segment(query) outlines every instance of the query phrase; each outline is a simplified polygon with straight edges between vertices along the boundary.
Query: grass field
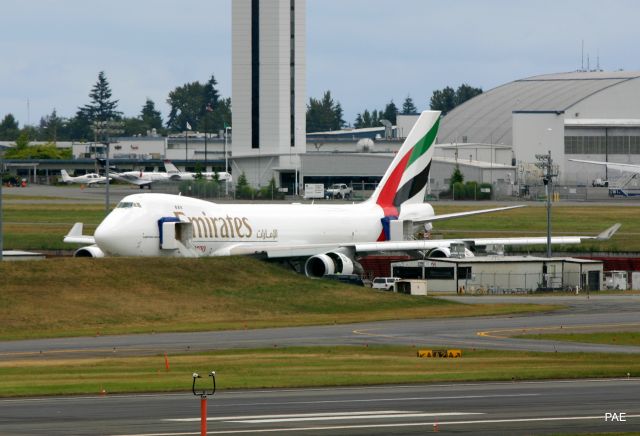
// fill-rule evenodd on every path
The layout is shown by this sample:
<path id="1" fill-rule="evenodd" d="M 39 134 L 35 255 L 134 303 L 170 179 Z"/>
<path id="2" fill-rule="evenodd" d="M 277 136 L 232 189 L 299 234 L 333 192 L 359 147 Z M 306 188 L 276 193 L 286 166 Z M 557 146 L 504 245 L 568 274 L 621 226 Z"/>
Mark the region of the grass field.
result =
<path id="1" fill-rule="evenodd" d="M 70 394 L 97 394 L 104 389 L 107 393 L 187 391 L 191 388 L 192 372 L 205 374 L 215 369 L 217 385 L 220 389 L 243 388 L 280 388 L 310 386 L 325 386 L 456 381 L 550 379 L 565 378 L 624 377 L 629 373 L 635 377 L 640 373 L 640 360 L 638 355 L 619 355 L 584 353 L 547 353 L 463 350 L 463 358 L 453 359 L 416 358 L 416 348 L 401 346 L 363 346 L 344 347 L 302 347 L 249 350 L 227 350 L 191 355 L 168 355 L 169 371 L 166 370 L 164 356 L 53 360 L 49 359 L 0 362 L 0 396 L 16 396 Z"/>
<path id="2" fill-rule="evenodd" d="M 2 286 L 0 290 L 0 339 L 71 336 L 144 332 L 209 330 L 340 323 L 389 319 L 489 315 L 554 309 L 554 306 L 523 305 L 465 305 L 437 299 L 396 294 L 342 284 L 334 281 L 310 279 L 275 265 L 247 257 L 225 257 L 196 259 L 144 258 L 111 258 L 97 259 L 63 258 L 34 261 L 0 263 Z"/>
<path id="3" fill-rule="evenodd" d="M 551 340 L 575 342 L 592 343 L 616 345 L 635 346 L 640 346 L 640 332 L 629 332 L 622 331 L 618 332 L 605 332 L 583 333 L 553 333 L 535 334 L 519 335 L 514 337 L 529 339 Z"/>
<path id="4" fill-rule="evenodd" d="M 91 233 L 104 217 L 104 206 L 99 204 L 12 204 L 4 205 L 4 249 L 47 250 L 73 249 L 73 245 L 63 244 L 62 239 L 74 222 L 84 221 L 87 233 Z M 577 246 L 566 247 L 572 251 L 640 251 L 640 222 L 637 218 L 640 208 L 629 206 L 605 206 L 597 205 L 573 206 L 553 205 L 553 231 L 555 235 L 575 234 L 595 235 L 617 222 L 622 223 L 622 227 L 610 242 L 590 242 Z M 546 211 L 544 207 L 534 206 L 498 213 L 437 222 L 434 234 L 440 233 L 445 237 L 477 237 L 539 235 L 546 235 Z M 476 205 L 434 204 L 436 213 L 440 214 L 468 210 L 488 208 L 493 205 L 480 202 Z M 537 250 L 545 250 L 542 245 Z"/>

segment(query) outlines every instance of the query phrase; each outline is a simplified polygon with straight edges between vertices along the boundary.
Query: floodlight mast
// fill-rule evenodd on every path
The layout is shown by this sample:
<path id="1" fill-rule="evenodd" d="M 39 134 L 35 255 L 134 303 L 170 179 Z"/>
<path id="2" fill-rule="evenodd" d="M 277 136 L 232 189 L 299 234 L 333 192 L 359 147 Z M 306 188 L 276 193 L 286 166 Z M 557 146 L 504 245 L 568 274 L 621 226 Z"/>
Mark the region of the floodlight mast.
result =
<path id="1" fill-rule="evenodd" d="M 4 171 L 4 163 L 2 157 L 2 151 L 0 151 L 0 262 L 3 261 L 3 213 L 2 194 L 2 190 Z"/>
<path id="2" fill-rule="evenodd" d="M 551 156 L 551 151 L 549 150 L 547 155 L 538 154 L 534 155 L 539 162 L 535 165 L 543 170 L 543 184 L 544 182 L 547 201 L 547 250 L 546 255 L 548 259 L 552 256 L 551 241 L 551 233 L 552 229 L 551 218 L 551 196 L 553 192 L 553 177 L 557 177 L 557 174 L 553 172 L 553 162 Z"/>
<path id="3" fill-rule="evenodd" d="M 106 147 L 105 172 L 105 181 L 106 185 L 105 196 L 105 214 L 110 213 L 110 167 L 109 156 L 110 136 L 123 133 L 124 122 L 111 119 L 106 121 L 95 121 L 92 127 L 95 133 L 96 137 L 100 139 L 102 143 Z"/>

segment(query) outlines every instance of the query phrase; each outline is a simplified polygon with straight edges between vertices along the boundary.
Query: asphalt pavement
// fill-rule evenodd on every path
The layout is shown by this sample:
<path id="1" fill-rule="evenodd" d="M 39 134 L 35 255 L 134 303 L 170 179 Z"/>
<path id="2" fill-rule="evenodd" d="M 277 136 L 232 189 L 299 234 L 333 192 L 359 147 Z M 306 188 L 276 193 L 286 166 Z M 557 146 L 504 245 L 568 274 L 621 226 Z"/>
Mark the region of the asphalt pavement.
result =
<path id="1" fill-rule="evenodd" d="M 591 432 L 640 432 L 640 379 L 635 379 L 485 383 L 428 384 L 403 386 L 270 390 L 221 391 L 208 399 L 208 434 L 256 434 L 271 433 L 327 435 L 421 434 L 434 432 L 481 435 L 520 435 Z M 0 400 L 0 435 L 112 435 L 161 436 L 198 435 L 200 430 L 200 398 L 189 393 L 171 394 L 13 399 Z"/>

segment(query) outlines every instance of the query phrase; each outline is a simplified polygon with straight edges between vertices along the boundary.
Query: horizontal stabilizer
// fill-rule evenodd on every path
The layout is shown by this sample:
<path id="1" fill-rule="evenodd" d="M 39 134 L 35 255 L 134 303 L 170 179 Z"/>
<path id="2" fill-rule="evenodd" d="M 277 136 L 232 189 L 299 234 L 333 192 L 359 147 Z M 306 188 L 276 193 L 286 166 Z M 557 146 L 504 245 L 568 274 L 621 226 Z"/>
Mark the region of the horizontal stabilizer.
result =
<path id="1" fill-rule="evenodd" d="M 599 234 L 595 239 L 599 241 L 605 241 L 610 239 L 618 230 L 621 226 L 621 223 L 617 223 L 612 226 Z"/>
<path id="2" fill-rule="evenodd" d="M 64 242 L 67 243 L 90 244 L 95 244 L 95 237 L 87 235 L 83 235 L 83 223 L 79 222 L 75 223 L 69 232 L 64 238 Z"/>

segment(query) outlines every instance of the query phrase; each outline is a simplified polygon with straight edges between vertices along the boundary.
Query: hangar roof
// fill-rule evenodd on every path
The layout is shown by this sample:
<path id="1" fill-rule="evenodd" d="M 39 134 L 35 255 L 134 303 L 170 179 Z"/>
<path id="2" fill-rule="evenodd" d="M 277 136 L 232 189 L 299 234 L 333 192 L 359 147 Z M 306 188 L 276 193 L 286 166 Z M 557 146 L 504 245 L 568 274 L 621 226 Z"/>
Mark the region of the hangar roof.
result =
<path id="1" fill-rule="evenodd" d="M 459 106 L 443 117 L 438 138 L 438 143 L 464 142 L 463 137 L 469 142 L 478 142 L 496 144 L 512 144 L 512 111 L 564 111 L 584 99 L 615 85 L 640 77 L 640 71 L 617 71 L 615 72 L 575 72 L 548 74 L 517 80 L 494 88 L 479 95 Z"/>

